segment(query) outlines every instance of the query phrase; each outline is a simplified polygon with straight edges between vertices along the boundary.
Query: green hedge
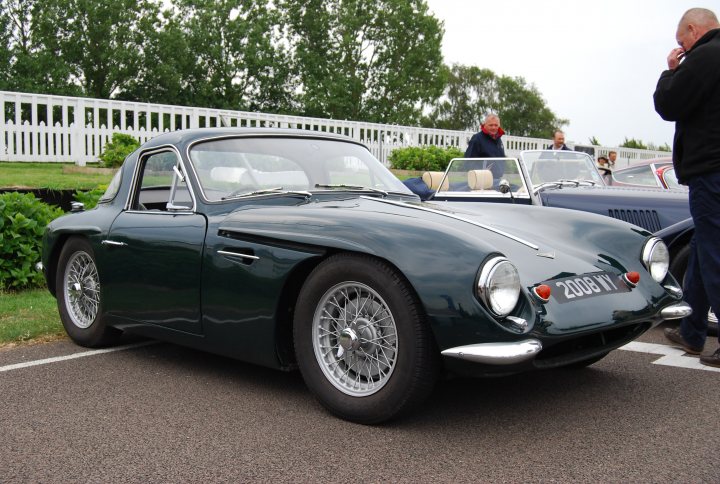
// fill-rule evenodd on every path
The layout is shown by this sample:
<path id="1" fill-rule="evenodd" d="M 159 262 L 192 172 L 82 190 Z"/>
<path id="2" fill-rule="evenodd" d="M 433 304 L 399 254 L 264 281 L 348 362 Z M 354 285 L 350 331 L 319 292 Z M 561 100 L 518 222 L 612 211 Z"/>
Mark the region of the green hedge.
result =
<path id="1" fill-rule="evenodd" d="M 16 290 L 43 286 L 45 282 L 42 272 L 36 270 L 35 265 L 40 261 L 42 238 L 45 227 L 49 222 L 63 214 L 61 209 L 47 204 L 37 199 L 31 194 L 22 194 L 14 192 L 0 193 L 0 290 L 5 289 Z"/>
<path id="2" fill-rule="evenodd" d="M 99 157 L 102 162 L 103 166 L 112 168 L 121 166 L 126 157 L 138 148 L 140 144 L 133 136 L 122 133 L 113 133 L 112 138 L 105 146 L 100 156 Z"/>
<path id="3" fill-rule="evenodd" d="M 442 148 L 435 146 L 426 146 L 424 147 L 417 147 L 399 148 L 392 151 L 389 157 L 391 169 L 425 171 L 444 171 L 452 158 L 460 158 L 464 156 L 464 152 L 455 147 Z"/>

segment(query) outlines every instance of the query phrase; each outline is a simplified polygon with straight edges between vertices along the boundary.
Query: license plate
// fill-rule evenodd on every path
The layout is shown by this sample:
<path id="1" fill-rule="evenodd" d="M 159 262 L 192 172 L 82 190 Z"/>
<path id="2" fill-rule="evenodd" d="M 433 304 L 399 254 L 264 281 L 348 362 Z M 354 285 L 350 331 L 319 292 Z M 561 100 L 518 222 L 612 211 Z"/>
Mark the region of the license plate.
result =
<path id="1" fill-rule="evenodd" d="M 595 273 L 577 276 L 574 276 L 543 282 L 552 288 L 551 295 L 557 302 L 561 304 L 591 297 L 615 293 L 630 292 L 629 288 L 621 279 L 618 275 L 605 272 Z"/>

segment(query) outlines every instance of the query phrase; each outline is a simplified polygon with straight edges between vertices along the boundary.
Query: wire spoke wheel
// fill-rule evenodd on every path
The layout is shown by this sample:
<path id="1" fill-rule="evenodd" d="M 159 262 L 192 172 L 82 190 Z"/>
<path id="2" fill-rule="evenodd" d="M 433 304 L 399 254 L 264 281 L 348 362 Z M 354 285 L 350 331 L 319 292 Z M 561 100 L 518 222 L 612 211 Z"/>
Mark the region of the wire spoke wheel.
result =
<path id="1" fill-rule="evenodd" d="M 96 319 L 98 313 L 100 301 L 100 283 L 97 270 L 92 258 L 86 252 L 76 252 L 69 258 L 64 275 L 64 283 L 65 287 L 64 294 L 66 307 L 72 322 L 77 326 L 84 329 L 90 327 Z"/>
<path id="2" fill-rule="evenodd" d="M 317 307 L 312 324 L 314 352 L 321 369 L 330 382 L 343 393 L 353 396 L 366 396 L 375 393 L 385 385 L 395 369 L 399 347 L 395 321 L 387 304 L 377 292 L 368 286 L 358 282 L 345 282 L 329 289 L 322 298 Z"/>

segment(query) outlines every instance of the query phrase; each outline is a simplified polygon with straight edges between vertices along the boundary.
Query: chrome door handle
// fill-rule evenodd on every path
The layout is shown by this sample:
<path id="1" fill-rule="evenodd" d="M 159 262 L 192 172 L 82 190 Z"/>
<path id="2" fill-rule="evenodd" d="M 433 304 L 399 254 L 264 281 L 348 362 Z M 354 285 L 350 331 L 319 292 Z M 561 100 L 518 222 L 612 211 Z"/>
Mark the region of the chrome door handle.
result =
<path id="1" fill-rule="evenodd" d="M 122 247 L 127 246 L 127 244 L 123 242 L 119 242 L 105 239 L 107 240 L 105 240 L 101 241 L 102 246 L 103 245 L 115 247 Z"/>

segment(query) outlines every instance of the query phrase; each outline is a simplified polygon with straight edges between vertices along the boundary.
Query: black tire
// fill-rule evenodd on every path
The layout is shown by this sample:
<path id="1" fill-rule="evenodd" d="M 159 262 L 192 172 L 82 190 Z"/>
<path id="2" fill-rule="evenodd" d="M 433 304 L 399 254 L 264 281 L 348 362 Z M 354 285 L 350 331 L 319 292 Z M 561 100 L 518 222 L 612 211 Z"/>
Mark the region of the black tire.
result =
<path id="1" fill-rule="evenodd" d="M 679 284 L 683 285 L 685 273 L 686 272 L 689 258 L 690 248 L 689 244 L 684 246 L 673 256 L 669 269 L 670 272 Z"/>
<path id="2" fill-rule="evenodd" d="M 570 364 L 563 367 L 569 369 L 582 369 L 595 363 L 601 360 L 607 356 L 610 352 L 606 352 L 588 359 Z"/>
<path id="3" fill-rule="evenodd" d="M 417 297 L 404 279 L 392 267 L 377 259 L 363 255 L 341 254 L 328 259 L 313 270 L 301 289 L 294 318 L 294 342 L 297 361 L 306 384 L 323 406 L 340 418 L 364 424 L 375 424 L 400 416 L 421 402 L 431 393 L 439 374 L 439 357 Z"/>
<path id="4" fill-rule="evenodd" d="M 60 254 L 56 275 L 57 303 L 62 323 L 68 335 L 76 344 L 87 347 L 100 347 L 109 345 L 117 341 L 121 334 L 120 330 L 106 325 L 102 319 L 102 307 L 99 275 L 95 263 L 94 253 L 91 244 L 84 238 L 72 238 L 67 241 Z"/>

